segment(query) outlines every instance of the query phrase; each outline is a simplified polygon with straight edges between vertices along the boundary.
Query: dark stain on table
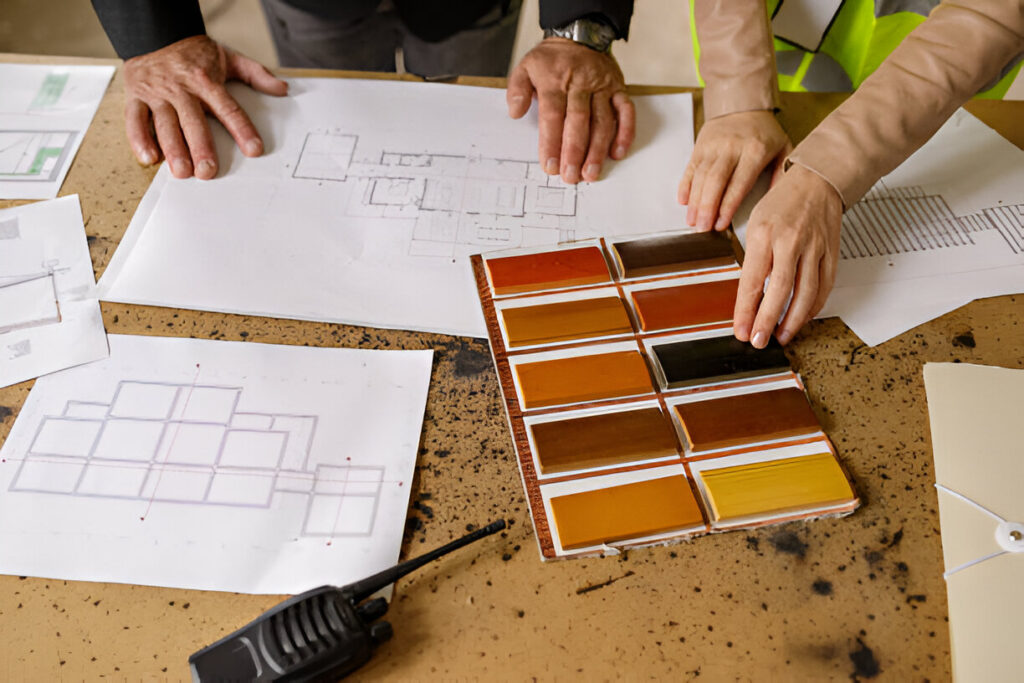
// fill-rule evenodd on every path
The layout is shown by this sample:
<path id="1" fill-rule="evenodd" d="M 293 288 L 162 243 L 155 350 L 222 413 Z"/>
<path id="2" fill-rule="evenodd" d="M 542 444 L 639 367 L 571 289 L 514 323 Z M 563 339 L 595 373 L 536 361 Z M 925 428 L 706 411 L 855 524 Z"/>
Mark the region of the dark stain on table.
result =
<path id="1" fill-rule="evenodd" d="M 826 596 L 833 594 L 833 585 L 829 580 L 819 579 L 812 584 L 812 589 L 817 595 Z"/>
<path id="2" fill-rule="evenodd" d="M 770 542 L 777 552 L 797 556 L 802 559 L 806 556 L 806 552 L 809 546 L 798 537 L 797 534 L 791 531 L 778 531 L 768 538 Z"/>
<path id="3" fill-rule="evenodd" d="M 11 416 L 14 412 L 12 408 L 5 406 L 0 405 L 0 422 L 4 421 L 7 418 Z"/>
<path id="4" fill-rule="evenodd" d="M 972 331 L 969 330 L 954 337 L 952 341 L 953 346 L 972 349 L 976 347 L 976 341 Z"/>
<path id="5" fill-rule="evenodd" d="M 856 681 L 862 678 L 873 678 L 879 675 L 881 668 L 874 654 L 872 649 L 865 644 L 859 636 L 856 640 L 858 648 L 849 653 L 849 657 L 854 666 L 854 670 L 851 675 L 851 679 Z"/>
<path id="6" fill-rule="evenodd" d="M 622 576 L 611 578 L 606 581 L 581 587 L 576 590 L 576 594 L 580 595 L 606 587 L 620 580 L 634 575 L 634 570 L 629 570 L 622 575 Z"/>

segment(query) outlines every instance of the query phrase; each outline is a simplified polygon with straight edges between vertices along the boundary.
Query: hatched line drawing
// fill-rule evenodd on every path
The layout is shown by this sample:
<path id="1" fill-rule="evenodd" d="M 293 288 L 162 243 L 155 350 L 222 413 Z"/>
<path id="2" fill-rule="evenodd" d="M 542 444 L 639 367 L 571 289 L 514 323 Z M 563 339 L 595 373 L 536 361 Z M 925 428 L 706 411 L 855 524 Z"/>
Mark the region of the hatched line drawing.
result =
<path id="1" fill-rule="evenodd" d="M 928 194 L 922 187 L 903 187 L 888 188 L 881 182 L 845 213 L 840 238 L 840 258 L 854 259 L 975 245 L 974 234 L 985 231 L 996 231 L 1014 255 L 1024 254 L 1024 205 L 988 207 L 978 212 L 958 217 L 939 194 Z"/>
<path id="2" fill-rule="evenodd" d="M 109 402 L 68 400 L 58 414 L 44 416 L 38 424 L 30 446 L 9 485 L 9 491 L 166 504 L 205 505 L 271 509 L 276 494 L 304 495 L 307 503 L 299 535 L 318 537 L 370 537 L 375 524 L 386 471 L 379 466 L 313 464 L 310 459 L 319 416 L 239 410 L 243 389 L 239 386 L 182 384 L 125 379 L 118 383 Z"/>
<path id="3" fill-rule="evenodd" d="M 308 132 L 291 176 L 295 179 L 339 182 L 349 186 L 350 192 L 346 210 L 348 216 L 393 219 L 413 230 L 408 253 L 413 256 L 452 258 L 485 249 L 551 245 L 574 238 L 579 197 L 577 188 L 543 172 L 536 161 L 417 151 L 381 150 L 361 157 L 357 151 L 360 136 L 344 132 Z"/>

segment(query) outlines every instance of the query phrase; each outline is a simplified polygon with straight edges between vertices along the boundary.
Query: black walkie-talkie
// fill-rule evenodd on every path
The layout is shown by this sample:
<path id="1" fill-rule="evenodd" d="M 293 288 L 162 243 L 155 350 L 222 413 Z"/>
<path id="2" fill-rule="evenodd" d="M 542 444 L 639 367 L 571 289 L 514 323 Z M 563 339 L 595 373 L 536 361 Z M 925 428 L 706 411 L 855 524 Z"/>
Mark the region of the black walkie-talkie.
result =
<path id="1" fill-rule="evenodd" d="M 389 622 L 376 621 L 387 612 L 388 602 L 382 597 L 359 604 L 375 592 L 437 558 L 505 528 L 505 520 L 498 521 L 423 555 L 343 587 L 322 586 L 293 597 L 269 610 L 242 628 L 191 655 L 189 661 L 194 682 L 207 683 L 229 680 L 269 681 L 334 681 L 352 672 L 369 660 L 375 647 L 393 636 Z"/>

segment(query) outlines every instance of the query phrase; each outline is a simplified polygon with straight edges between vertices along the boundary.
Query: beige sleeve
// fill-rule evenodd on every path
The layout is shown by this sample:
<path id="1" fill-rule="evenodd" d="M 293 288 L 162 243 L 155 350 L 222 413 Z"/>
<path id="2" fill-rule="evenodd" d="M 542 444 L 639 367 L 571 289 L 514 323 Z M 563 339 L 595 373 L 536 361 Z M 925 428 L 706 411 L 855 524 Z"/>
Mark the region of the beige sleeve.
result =
<path id="1" fill-rule="evenodd" d="M 788 159 L 813 171 L 835 186 L 847 208 L 860 199 L 880 177 L 886 175 L 929 139 L 962 104 L 997 77 L 1000 72 L 1024 52 L 1024 0 L 947 0 L 935 8 L 930 16 L 905 39 L 869 78 L 798 145 Z"/>
<path id="2" fill-rule="evenodd" d="M 700 51 L 699 70 L 705 83 L 704 96 L 704 120 L 736 112 L 756 110 L 773 110 L 778 104 L 778 91 L 772 34 L 764 0 L 693 0 L 694 20 Z"/>

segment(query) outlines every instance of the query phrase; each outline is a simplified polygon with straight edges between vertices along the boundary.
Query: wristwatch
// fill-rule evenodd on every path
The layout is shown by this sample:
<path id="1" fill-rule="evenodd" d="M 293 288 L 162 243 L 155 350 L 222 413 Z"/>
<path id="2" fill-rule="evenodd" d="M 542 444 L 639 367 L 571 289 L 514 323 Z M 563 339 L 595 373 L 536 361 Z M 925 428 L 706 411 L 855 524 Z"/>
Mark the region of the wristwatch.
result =
<path id="1" fill-rule="evenodd" d="M 544 37 L 560 37 L 568 39 L 601 53 L 606 53 L 610 51 L 612 42 L 617 39 L 617 31 L 610 25 L 594 18 L 580 18 L 560 27 L 548 28 L 544 30 Z"/>

